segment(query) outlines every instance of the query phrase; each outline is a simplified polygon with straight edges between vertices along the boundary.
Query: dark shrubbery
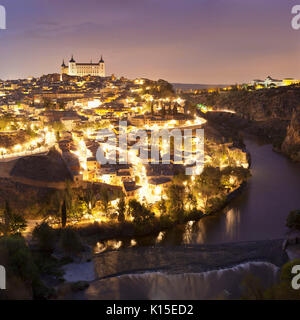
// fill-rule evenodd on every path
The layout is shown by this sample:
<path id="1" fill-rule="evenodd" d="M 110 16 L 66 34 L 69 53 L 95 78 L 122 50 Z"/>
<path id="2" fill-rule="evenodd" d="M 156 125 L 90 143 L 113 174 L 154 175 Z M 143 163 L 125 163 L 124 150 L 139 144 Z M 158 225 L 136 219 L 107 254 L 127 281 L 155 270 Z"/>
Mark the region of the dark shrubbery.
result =
<path id="1" fill-rule="evenodd" d="M 32 255 L 24 239 L 20 236 L 11 236 L 9 237 L 4 237 L 0 239 L 0 262 L 5 266 L 7 273 L 7 290 L 0 292 L 0 298 L 7 299 L 33 299 L 31 298 L 42 299 L 47 298 L 53 293 L 40 281 L 39 270 L 35 263 Z"/>
<path id="2" fill-rule="evenodd" d="M 291 272 L 293 266 L 300 264 L 300 259 L 295 260 L 287 263 L 281 268 L 280 277 L 280 282 L 269 288 L 265 289 L 260 280 L 260 279 L 250 274 L 245 278 L 242 284 L 244 290 L 244 294 L 241 299 L 250 300 L 300 300 L 300 290 L 294 290 L 291 283 L 294 276 Z"/>
<path id="3" fill-rule="evenodd" d="M 289 215 L 288 214 L 287 222 L 286 224 L 288 228 L 300 230 L 300 210 L 294 210 L 296 211 L 291 211 Z"/>
<path id="4" fill-rule="evenodd" d="M 70 228 L 65 228 L 60 231 L 60 247 L 64 252 L 67 256 L 70 255 L 76 255 L 83 251 L 84 247 L 80 237 L 77 232 Z"/>
<path id="5" fill-rule="evenodd" d="M 49 226 L 46 222 L 42 222 L 42 223 L 36 226 L 33 231 L 33 239 L 37 240 L 38 244 L 40 250 L 52 253 L 54 251 L 56 242 L 56 233 L 54 229 Z"/>

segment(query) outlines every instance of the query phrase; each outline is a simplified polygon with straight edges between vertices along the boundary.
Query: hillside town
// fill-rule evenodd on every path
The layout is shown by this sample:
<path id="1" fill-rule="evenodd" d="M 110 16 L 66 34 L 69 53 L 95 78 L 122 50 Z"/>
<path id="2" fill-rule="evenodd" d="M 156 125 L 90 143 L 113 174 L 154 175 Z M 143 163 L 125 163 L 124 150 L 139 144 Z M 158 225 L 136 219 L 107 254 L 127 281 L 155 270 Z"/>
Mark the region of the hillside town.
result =
<path id="1" fill-rule="evenodd" d="M 149 206 L 166 199 L 167 191 L 175 177 L 185 174 L 186 167 L 195 167 L 197 162 L 192 160 L 200 140 L 195 130 L 203 128 L 207 120 L 200 117 L 196 107 L 191 106 L 175 92 L 171 84 L 163 80 L 154 81 L 146 79 L 129 80 L 123 77 L 119 78 L 114 76 L 102 77 L 88 74 L 81 76 L 67 74 L 64 62 L 60 74 L 51 74 L 40 77 L 13 81 L 9 80 L 0 82 L 0 138 L 1 142 L 0 161 L 7 164 L 7 169 L 1 169 L 2 176 L 23 184 L 36 187 L 62 190 L 66 188 L 66 182 L 70 183 L 72 188 L 87 189 L 91 186 L 105 186 L 124 195 L 127 200 L 134 199 Z M 187 129 L 191 129 L 192 149 L 189 154 L 189 159 L 176 156 L 183 153 L 184 144 L 174 145 L 174 140 L 158 140 L 158 161 L 153 161 L 153 153 L 148 142 L 139 146 L 139 129 L 144 130 L 149 141 L 155 132 L 159 134 L 160 130 L 170 131 L 177 128 L 182 133 Z M 215 165 L 216 151 L 220 148 L 226 148 L 228 154 L 223 163 L 217 164 L 221 169 L 227 167 L 230 161 L 233 167 L 248 168 L 248 161 L 246 153 L 227 141 L 222 144 L 210 148 L 207 142 L 203 166 Z M 109 134 L 119 138 L 121 133 L 130 138 L 124 150 L 98 137 L 101 130 L 108 130 Z M 99 148 L 107 155 L 115 152 L 116 162 L 100 163 L 97 154 Z M 108 213 L 98 209 L 97 213 L 85 214 L 86 219 L 101 221 Z M 127 152 L 128 162 L 120 162 L 121 152 Z M 240 184 L 231 176 L 232 189 Z M 203 210 L 203 201 L 199 198 L 196 207 Z M 200 173 L 197 167 L 192 177 L 193 182 Z M 117 197 L 111 202 L 116 206 L 121 199 Z M 168 153 L 169 163 L 162 161 Z M 120 127 L 119 122 L 126 123 L 125 129 Z M 69 67 L 76 62 L 72 56 Z M 104 64 L 103 57 L 99 63 Z M 142 157 L 141 149 L 146 156 Z"/>

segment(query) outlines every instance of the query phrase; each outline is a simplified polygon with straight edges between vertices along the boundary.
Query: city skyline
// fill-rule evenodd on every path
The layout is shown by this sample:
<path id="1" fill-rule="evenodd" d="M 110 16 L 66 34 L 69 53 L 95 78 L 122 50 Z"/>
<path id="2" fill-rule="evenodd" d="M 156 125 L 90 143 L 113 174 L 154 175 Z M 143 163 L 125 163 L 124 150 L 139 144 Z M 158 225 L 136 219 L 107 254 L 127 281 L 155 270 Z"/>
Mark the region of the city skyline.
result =
<path id="1" fill-rule="evenodd" d="M 0 30 L 1 51 L 0 78 L 5 79 L 25 78 L 50 73 L 59 73 L 58 63 L 72 54 L 81 62 L 93 60 L 102 54 L 107 64 L 107 73 L 130 78 L 142 77 L 154 79 L 162 78 L 172 82 L 191 83 L 224 84 L 241 83 L 270 75 L 276 78 L 300 77 L 299 52 L 298 42 L 300 31 L 296 31 L 291 28 L 291 9 L 298 1 L 266 0 L 263 4 L 259 1 L 215 0 L 205 1 L 166 1 L 162 3 L 156 0 L 139 1 L 131 0 L 97 1 L 93 0 L 83 1 L 42 1 L 30 0 L 25 3 L 15 0 L 2 0 L 0 4 L 5 6 L 7 11 L 7 30 Z"/>

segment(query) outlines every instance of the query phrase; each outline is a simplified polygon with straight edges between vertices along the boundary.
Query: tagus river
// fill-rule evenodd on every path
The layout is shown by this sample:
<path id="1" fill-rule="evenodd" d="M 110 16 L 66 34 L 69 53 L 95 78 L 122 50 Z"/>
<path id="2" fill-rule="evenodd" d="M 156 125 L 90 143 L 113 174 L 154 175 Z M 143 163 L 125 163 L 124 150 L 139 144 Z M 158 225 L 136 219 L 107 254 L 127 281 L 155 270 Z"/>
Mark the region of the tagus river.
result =
<path id="1" fill-rule="evenodd" d="M 181 234 L 172 230 L 165 236 L 170 239 L 166 241 L 179 243 L 208 244 L 212 244 L 228 242 L 262 240 L 283 238 L 287 230 L 285 226 L 288 213 L 292 210 L 300 209 L 300 165 L 293 163 L 282 155 L 272 151 L 272 145 L 260 144 L 253 140 L 246 140 L 245 142 L 248 150 L 251 154 L 252 162 L 251 172 L 252 176 L 249 180 L 247 187 L 243 190 L 242 194 L 232 201 L 225 211 L 212 217 L 208 217 L 192 225 L 187 225 L 180 240 Z"/>
<path id="2" fill-rule="evenodd" d="M 285 224 L 288 213 L 292 210 L 300 209 L 300 165 L 293 163 L 283 156 L 272 151 L 272 146 L 247 139 L 245 143 L 252 159 L 252 165 L 251 170 L 252 176 L 243 192 L 222 212 L 213 216 L 204 218 L 197 222 L 191 222 L 162 233 L 153 237 L 145 237 L 128 241 L 120 239 L 96 244 L 96 252 L 100 253 L 95 259 L 96 269 L 99 280 L 94 281 L 86 293 L 85 299 L 109 299 L 113 298 L 126 299 L 210 299 L 221 298 L 235 299 L 241 297 L 243 280 L 249 272 L 258 277 L 263 286 L 269 286 L 277 281 L 279 268 L 285 261 L 286 257 L 282 250 L 282 241 L 277 239 L 283 239 L 287 231 Z"/>

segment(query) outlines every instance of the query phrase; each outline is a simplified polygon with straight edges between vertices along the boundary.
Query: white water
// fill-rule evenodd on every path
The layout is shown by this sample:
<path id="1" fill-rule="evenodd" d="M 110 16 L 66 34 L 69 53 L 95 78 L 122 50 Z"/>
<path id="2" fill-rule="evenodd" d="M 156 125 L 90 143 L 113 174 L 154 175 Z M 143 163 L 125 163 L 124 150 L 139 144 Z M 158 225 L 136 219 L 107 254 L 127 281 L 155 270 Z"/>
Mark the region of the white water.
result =
<path id="1" fill-rule="evenodd" d="M 277 281 L 279 268 L 272 264 L 263 262 L 250 262 L 230 268 L 199 273 L 170 274 L 158 272 L 124 275 L 94 282 L 86 292 L 86 298 L 94 300 L 118 299 L 125 300 L 135 299 L 152 300 L 199 300 L 222 299 L 239 299 L 243 292 L 243 288 L 242 283 L 249 274 L 258 278 L 262 287 L 266 288 L 271 286 Z"/>

